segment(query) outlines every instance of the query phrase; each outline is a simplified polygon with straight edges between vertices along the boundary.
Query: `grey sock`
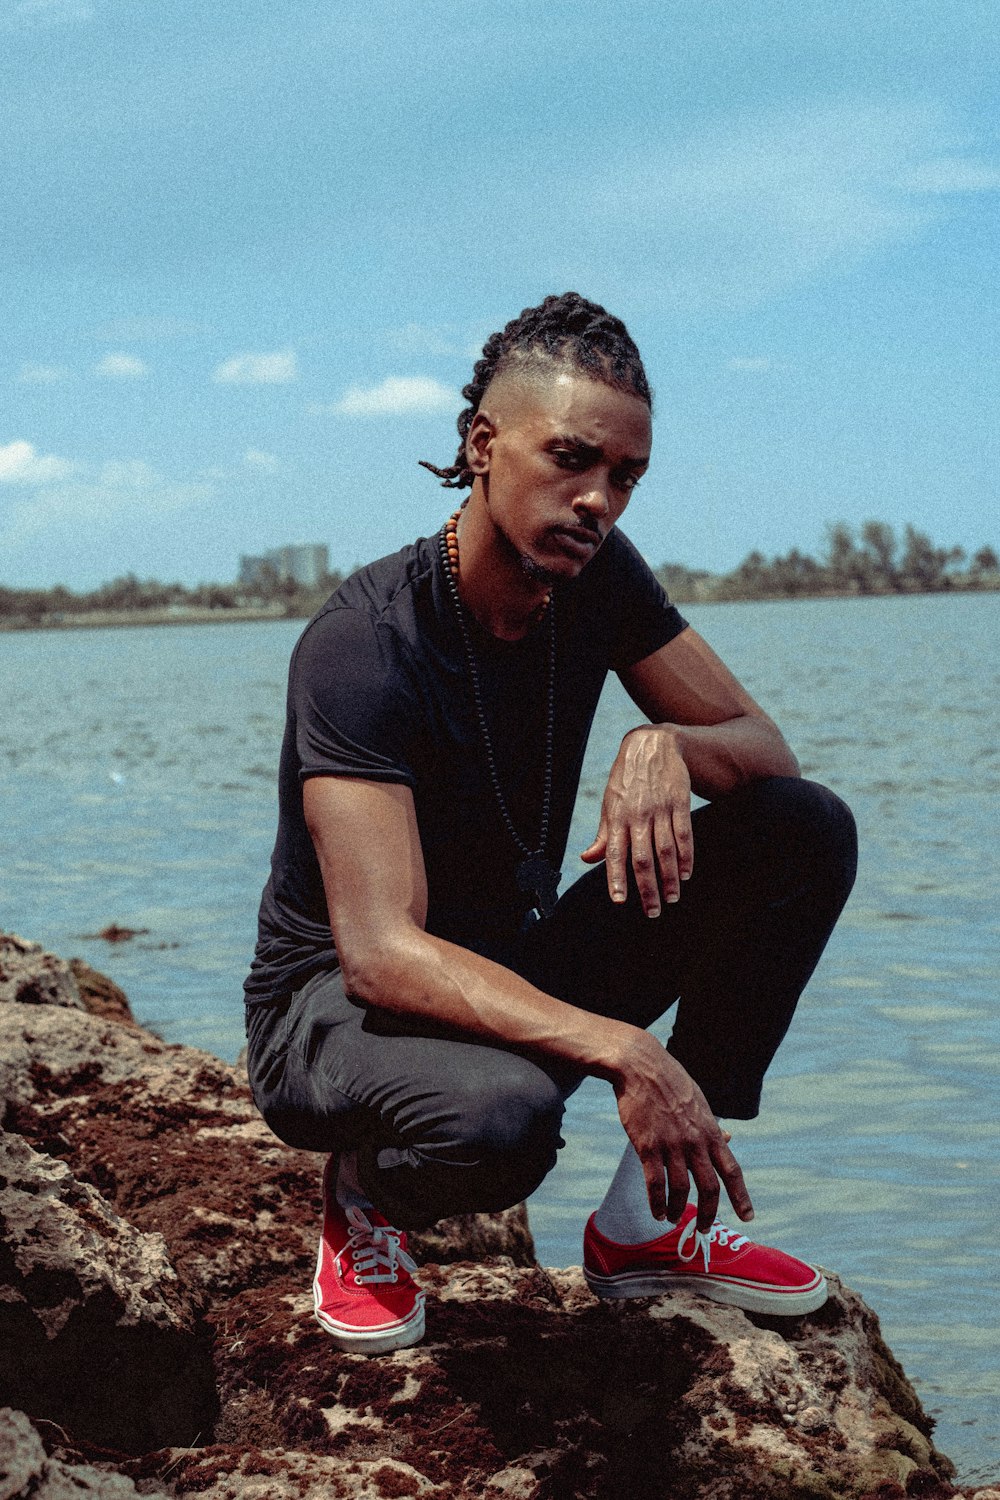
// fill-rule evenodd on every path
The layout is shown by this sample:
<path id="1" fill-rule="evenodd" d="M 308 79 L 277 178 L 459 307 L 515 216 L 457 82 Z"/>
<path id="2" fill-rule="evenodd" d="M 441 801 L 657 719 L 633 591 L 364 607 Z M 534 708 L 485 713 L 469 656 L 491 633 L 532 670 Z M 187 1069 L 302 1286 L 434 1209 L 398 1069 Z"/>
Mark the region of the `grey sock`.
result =
<path id="1" fill-rule="evenodd" d="M 595 1224 L 600 1233 L 619 1244 L 634 1244 L 643 1243 L 660 1237 L 676 1227 L 671 1221 L 656 1219 L 650 1209 L 642 1163 L 630 1142 L 626 1147 L 609 1189 L 595 1215 Z"/>

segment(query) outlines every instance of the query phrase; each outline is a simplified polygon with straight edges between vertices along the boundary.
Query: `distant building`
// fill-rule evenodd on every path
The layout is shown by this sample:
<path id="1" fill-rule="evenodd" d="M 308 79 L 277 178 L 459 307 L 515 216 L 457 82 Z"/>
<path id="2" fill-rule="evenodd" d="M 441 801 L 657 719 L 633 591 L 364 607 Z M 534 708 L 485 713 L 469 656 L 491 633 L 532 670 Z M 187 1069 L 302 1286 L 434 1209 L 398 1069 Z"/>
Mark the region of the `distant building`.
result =
<path id="1" fill-rule="evenodd" d="M 305 588 L 319 587 L 328 572 L 328 547 L 324 544 L 286 545 L 257 556 L 243 555 L 240 559 L 238 585 L 249 588 L 258 586 L 272 575 L 281 583 L 290 581 Z"/>

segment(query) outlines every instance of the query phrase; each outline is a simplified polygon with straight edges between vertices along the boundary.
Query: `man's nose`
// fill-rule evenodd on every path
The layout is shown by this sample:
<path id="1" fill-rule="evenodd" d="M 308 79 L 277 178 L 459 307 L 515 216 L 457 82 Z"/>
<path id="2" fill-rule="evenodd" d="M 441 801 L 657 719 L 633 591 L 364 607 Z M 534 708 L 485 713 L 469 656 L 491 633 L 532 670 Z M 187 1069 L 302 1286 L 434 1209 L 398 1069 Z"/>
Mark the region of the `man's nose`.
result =
<path id="1" fill-rule="evenodd" d="M 610 485 L 607 475 L 590 475 L 585 489 L 577 495 L 574 501 L 574 508 L 578 513 L 596 517 L 603 517 L 610 513 L 611 505 Z"/>

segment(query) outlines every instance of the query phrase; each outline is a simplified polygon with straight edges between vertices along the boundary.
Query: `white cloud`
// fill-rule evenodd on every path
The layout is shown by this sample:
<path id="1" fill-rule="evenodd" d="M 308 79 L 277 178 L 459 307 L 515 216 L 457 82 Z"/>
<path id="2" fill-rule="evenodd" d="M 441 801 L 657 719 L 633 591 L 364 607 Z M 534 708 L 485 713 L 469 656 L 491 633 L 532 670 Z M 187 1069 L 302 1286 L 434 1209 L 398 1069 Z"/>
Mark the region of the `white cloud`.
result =
<path id="1" fill-rule="evenodd" d="M 72 372 L 67 366 L 61 366 L 32 363 L 26 363 L 21 366 L 18 378 L 21 383 L 28 384 L 55 384 L 71 378 Z"/>
<path id="2" fill-rule="evenodd" d="M 949 111 L 924 104 L 850 97 L 718 122 L 662 150 L 638 150 L 608 162 L 602 178 L 553 192 L 533 221 L 532 234 L 553 236 L 567 223 L 576 224 L 589 260 L 613 270 L 622 261 L 622 225 L 635 225 L 640 211 L 643 282 L 667 307 L 750 306 L 822 276 L 846 272 L 889 249 L 919 239 L 952 211 L 948 195 L 1000 188 L 1000 167 L 981 152 Z M 567 256 L 566 280 L 576 275 L 578 264 Z"/>
<path id="3" fill-rule="evenodd" d="M 15 440 L 5 446 L 0 446 L 0 484 L 39 486 L 65 479 L 72 473 L 74 466 L 68 461 L 51 455 L 45 456 L 37 454 L 34 445 L 24 440 Z"/>
<path id="4" fill-rule="evenodd" d="M 727 368 L 732 371 L 749 372 L 767 372 L 771 367 L 771 360 L 767 357 L 737 357 L 732 358 L 728 361 Z"/>
<path id="5" fill-rule="evenodd" d="M 972 158 L 966 159 L 947 156 L 917 164 L 901 181 L 900 186 L 905 191 L 913 193 L 948 194 L 973 193 L 1000 190 L 1000 169 L 986 162 Z"/>
<path id="6" fill-rule="evenodd" d="M 87 0 L 19 0 L 5 21 L 0 22 L 0 29 L 10 30 L 20 26 L 53 26 L 90 20 L 94 13 L 94 6 Z"/>
<path id="7" fill-rule="evenodd" d="M 38 469 L 22 482 L 36 484 L 35 494 L 10 510 L 6 532 L 0 535 L 0 544 L 8 547 L 42 534 L 52 535 L 69 526 L 85 526 L 98 534 L 111 523 L 138 518 L 143 522 L 156 516 L 203 505 L 214 496 L 214 486 L 206 480 L 173 481 L 141 460 L 109 461 L 90 470 L 76 469 L 77 477 L 64 481 L 74 466 L 67 465 L 59 471 Z M 10 450 L 0 449 L 0 476 L 4 457 Z M 63 462 L 41 459 L 38 464 Z"/>
<path id="8" fill-rule="evenodd" d="M 375 386 L 351 386 L 341 399 L 328 408 L 334 414 L 351 416 L 378 416 L 431 413 L 455 410 L 461 403 L 460 395 L 434 378 L 418 376 L 390 376 Z"/>
<path id="9" fill-rule="evenodd" d="M 279 461 L 275 455 L 265 451 L 254 448 L 249 448 L 244 455 L 244 460 L 246 464 L 265 471 L 274 472 L 279 468 Z"/>
<path id="10" fill-rule="evenodd" d="M 452 324 L 426 324 L 412 322 L 400 328 L 390 330 L 387 336 L 389 342 L 399 353 L 416 356 L 455 357 L 463 359 L 478 358 L 482 348 L 482 339 L 477 345 Z"/>
<path id="11" fill-rule="evenodd" d="M 298 378 L 297 357 L 292 350 L 258 354 L 246 353 L 234 356 L 220 364 L 214 372 L 213 379 L 219 383 L 248 384 L 275 384 L 292 382 Z"/>
<path id="12" fill-rule="evenodd" d="M 99 375 L 119 379 L 140 379 L 145 377 L 148 372 L 148 368 L 144 361 L 135 356 L 124 353 L 109 353 L 94 366 L 94 372 Z"/>

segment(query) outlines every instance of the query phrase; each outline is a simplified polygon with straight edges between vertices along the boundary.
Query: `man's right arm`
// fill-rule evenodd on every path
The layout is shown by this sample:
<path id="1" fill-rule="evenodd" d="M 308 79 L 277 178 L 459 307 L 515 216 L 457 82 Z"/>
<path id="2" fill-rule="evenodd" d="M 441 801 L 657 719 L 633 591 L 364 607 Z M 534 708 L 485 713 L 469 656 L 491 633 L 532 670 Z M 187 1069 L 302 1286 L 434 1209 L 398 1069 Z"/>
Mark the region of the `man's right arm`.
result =
<path id="1" fill-rule="evenodd" d="M 348 992 L 358 999 L 391 1012 L 431 1018 L 467 1033 L 530 1049 L 612 1082 L 622 1123 L 642 1160 L 653 1213 L 677 1220 L 689 1195 L 689 1171 L 699 1193 L 699 1229 L 709 1228 L 718 1204 L 721 1179 L 740 1218 L 750 1218 L 752 1210 L 741 1172 L 697 1084 L 654 1038 L 640 1028 L 591 1014 L 548 995 L 503 966 L 425 932 L 427 901 L 426 878 L 412 793 L 406 786 L 338 776 L 313 776 L 303 784 L 304 812 L 322 872 L 334 940 Z"/>

